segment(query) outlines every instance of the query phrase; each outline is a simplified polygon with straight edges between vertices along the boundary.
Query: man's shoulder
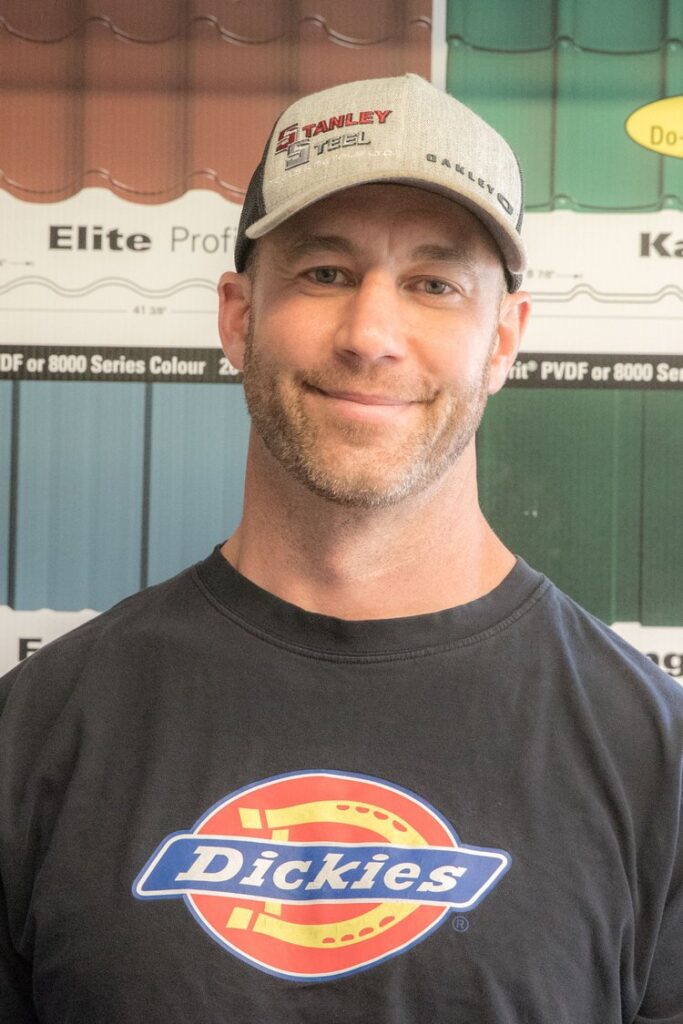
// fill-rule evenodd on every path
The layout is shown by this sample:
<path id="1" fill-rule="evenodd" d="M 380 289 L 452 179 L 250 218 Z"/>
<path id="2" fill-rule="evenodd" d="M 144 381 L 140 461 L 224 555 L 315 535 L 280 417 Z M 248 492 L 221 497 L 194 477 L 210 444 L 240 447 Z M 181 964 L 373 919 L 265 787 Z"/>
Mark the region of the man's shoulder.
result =
<path id="1" fill-rule="evenodd" d="M 16 666 L 0 679 L 0 711 L 4 707 L 13 688 L 20 679 L 23 686 L 31 687 L 48 683 L 51 692 L 67 686 L 92 664 L 102 664 L 148 644 L 161 645 L 165 636 L 175 636 L 182 623 L 187 621 L 189 600 L 196 589 L 194 584 L 195 566 L 191 566 L 170 579 L 146 588 L 123 599 L 111 608 L 47 644 Z"/>
<path id="2" fill-rule="evenodd" d="M 649 657 L 558 587 L 552 582 L 544 595 L 542 617 L 538 630 L 538 642 L 545 657 L 561 661 L 574 683 L 596 702 L 627 702 L 629 706 L 640 705 L 643 709 L 678 721 L 683 729 L 683 686 L 664 671 Z"/>

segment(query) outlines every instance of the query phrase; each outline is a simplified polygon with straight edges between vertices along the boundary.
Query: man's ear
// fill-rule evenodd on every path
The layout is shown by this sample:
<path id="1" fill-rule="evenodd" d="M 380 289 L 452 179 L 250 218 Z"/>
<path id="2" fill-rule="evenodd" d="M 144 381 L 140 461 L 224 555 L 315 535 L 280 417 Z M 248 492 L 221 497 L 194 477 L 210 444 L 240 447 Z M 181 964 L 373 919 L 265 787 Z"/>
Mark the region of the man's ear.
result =
<path id="1" fill-rule="evenodd" d="M 251 280 L 246 273 L 227 272 L 222 275 L 218 285 L 219 301 L 219 330 L 223 351 L 232 365 L 238 370 L 243 370 L 245 344 L 248 330 L 251 305 Z"/>
<path id="2" fill-rule="evenodd" d="M 496 341 L 489 362 L 489 380 L 488 393 L 493 394 L 499 391 L 505 383 L 518 351 L 531 309 L 530 293 L 521 292 L 506 293 L 501 303 Z"/>

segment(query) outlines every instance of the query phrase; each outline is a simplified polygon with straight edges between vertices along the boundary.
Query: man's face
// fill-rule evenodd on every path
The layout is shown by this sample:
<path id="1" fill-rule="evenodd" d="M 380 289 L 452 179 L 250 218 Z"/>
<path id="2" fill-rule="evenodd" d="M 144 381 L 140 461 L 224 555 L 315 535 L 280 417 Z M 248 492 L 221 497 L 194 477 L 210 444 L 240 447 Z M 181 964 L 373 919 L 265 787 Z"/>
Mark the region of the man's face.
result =
<path id="1" fill-rule="evenodd" d="M 250 316 L 243 357 L 244 389 L 254 428 L 271 454 L 308 489 L 339 504 L 361 508 L 384 507 L 398 502 L 442 477 L 471 443 L 490 391 L 498 389 L 503 379 L 490 383 L 490 371 L 499 338 L 499 318 L 504 289 L 502 269 L 493 241 L 467 210 L 440 196 L 406 186 L 369 185 L 339 193 L 298 214 L 260 241 L 252 285 Z"/>

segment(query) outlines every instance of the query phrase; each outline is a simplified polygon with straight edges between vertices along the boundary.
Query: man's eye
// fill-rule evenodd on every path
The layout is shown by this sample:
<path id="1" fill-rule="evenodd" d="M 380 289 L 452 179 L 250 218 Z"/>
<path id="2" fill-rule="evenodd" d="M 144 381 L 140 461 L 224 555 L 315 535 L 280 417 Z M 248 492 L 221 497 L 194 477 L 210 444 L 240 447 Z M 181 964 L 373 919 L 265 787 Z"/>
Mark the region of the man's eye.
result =
<path id="1" fill-rule="evenodd" d="M 447 294 L 451 291 L 451 287 L 446 282 L 439 279 L 423 279 L 422 286 L 426 294 L 431 295 L 443 295 Z"/>
<path id="2" fill-rule="evenodd" d="M 334 267 L 316 267 L 308 272 L 308 277 L 316 283 L 327 285 L 344 283 L 344 279 L 340 270 Z"/>

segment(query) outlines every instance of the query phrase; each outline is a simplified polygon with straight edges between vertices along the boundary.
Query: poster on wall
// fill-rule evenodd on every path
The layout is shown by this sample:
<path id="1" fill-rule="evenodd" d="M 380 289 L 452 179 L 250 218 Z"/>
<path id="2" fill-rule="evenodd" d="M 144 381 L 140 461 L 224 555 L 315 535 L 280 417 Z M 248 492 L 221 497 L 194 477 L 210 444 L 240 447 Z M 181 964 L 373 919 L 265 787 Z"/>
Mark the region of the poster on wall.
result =
<path id="1" fill-rule="evenodd" d="M 4 33 L 5 73 L 20 83 L 29 59 L 55 61 L 51 103 L 62 112 L 58 120 L 28 76 L 15 121 L 44 118 L 31 144 L 15 147 L 16 169 L 4 175 L 0 198 L 3 232 L 0 238 L 0 385 L 13 411 L 6 417 L 12 450 L 5 458 L 10 489 L 17 490 L 18 398 L 22 387 L 37 382 L 53 397 L 62 382 L 111 383 L 144 384 L 146 396 L 163 384 L 238 384 L 241 378 L 217 345 L 217 284 L 222 273 L 233 268 L 232 253 L 241 208 L 238 201 L 261 144 L 247 152 L 254 138 L 261 139 L 285 97 L 339 80 L 411 70 L 428 75 L 431 25 L 432 79 L 499 123 L 517 148 L 511 84 L 520 83 L 519 106 L 528 124 L 547 114 L 549 132 L 534 131 L 524 170 L 532 199 L 523 228 L 531 260 L 525 283 L 535 309 L 522 350 L 511 371 L 507 388 L 552 393 L 564 391 L 675 392 L 683 388 L 683 211 L 679 188 L 660 189 L 636 207 L 584 203 L 568 162 L 564 194 L 553 175 L 558 140 L 569 139 L 564 152 L 579 150 L 571 130 L 573 68 L 580 83 L 585 60 L 608 75 L 590 77 L 596 95 L 627 76 L 633 54 L 606 54 L 567 33 L 558 43 L 556 18 L 569 15 L 571 4 L 539 4 L 538 24 L 523 26 L 513 17 L 516 42 L 498 24 L 510 16 L 508 5 L 499 4 L 500 18 L 477 18 L 476 4 L 413 3 L 392 5 L 390 26 L 379 8 L 368 8 L 366 24 L 343 25 L 345 5 L 334 5 L 334 19 L 292 27 L 281 22 L 286 5 L 271 5 L 272 26 L 248 12 L 248 5 L 233 5 L 227 17 L 252 23 L 218 27 L 220 19 L 195 19 L 188 29 L 188 60 L 173 41 L 180 26 L 167 26 L 157 39 L 132 37 L 130 28 L 90 19 L 80 36 L 56 29 L 42 40 L 38 21 Z M 608 134 L 615 152 L 622 146 L 672 164 L 683 163 L 683 139 L 675 128 L 683 111 L 683 96 L 656 99 L 655 91 L 637 108 L 592 107 L 595 146 Z M 94 614 L 91 597 L 50 609 L 12 608 L 12 587 L 0 592 L 0 671 Z M 613 627 L 676 678 L 682 676 L 683 623 L 667 626 L 616 621 Z M 149 464 L 154 469 L 160 434 L 135 438 L 145 455 L 148 475 L 139 491 L 149 503 Z M 658 26 L 648 48 L 656 90 L 667 44 Z M 317 56 L 315 64 L 300 60 L 302 81 L 292 82 L 292 51 Z M 70 77 L 74 51 L 82 55 L 89 74 L 74 84 Z M 181 478 L 191 456 L 178 445 L 172 472 Z M 327 142 L 335 136 L 332 124 L 306 126 Z M 6 529 L 16 552 L 19 514 Z M 145 71 L 148 88 L 138 93 L 129 85 Z M 581 183 L 602 173 L 598 162 L 586 151 L 592 170 Z M 165 176 L 176 194 L 166 197 L 157 180 Z M 453 158 L 448 166 L 455 177 L 467 171 Z M 172 5 L 157 5 L 158 16 L 170 17 Z M 121 159 L 129 177 L 110 170 Z M 660 170 L 656 182 L 676 181 Z M 178 568 L 187 563 L 178 542 Z M 32 550 L 25 529 L 21 550 Z M 591 563 L 585 574 L 605 572 Z M 157 148 L 158 166 L 146 155 Z M 452 155 L 430 154 L 447 163 Z"/>
<path id="2" fill-rule="evenodd" d="M 683 211 L 668 210 L 649 213 L 576 214 L 567 210 L 526 215 L 525 234 L 531 264 L 525 282 L 533 298 L 533 312 L 521 354 L 510 373 L 512 387 L 683 390 L 683 346 L 681 340 L 681 319 L 683 315 Z"/>
<path id="3" fill-rule="evenodd" d="M 217 282 L 224 271 L 234 269 L 233 251 L 241 207 L 213 191 L 195 189 L 170 202 L 154 205 L 133 203 L 104 188 L 85 188 L 70 198 L 54 203 L 28 203 L 0 190 L 0 215 L 4 226 L 0 249 L 0 312 L 6 325 L 0 343 L 0 379 L 220 383 L 240 378 L 219 348 L 217 338 Z"/>

